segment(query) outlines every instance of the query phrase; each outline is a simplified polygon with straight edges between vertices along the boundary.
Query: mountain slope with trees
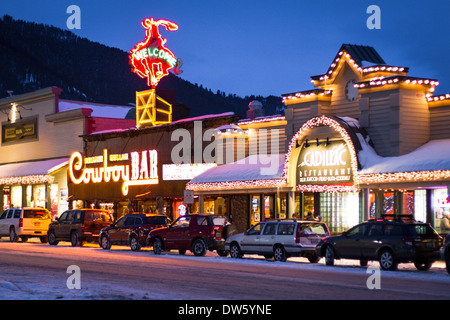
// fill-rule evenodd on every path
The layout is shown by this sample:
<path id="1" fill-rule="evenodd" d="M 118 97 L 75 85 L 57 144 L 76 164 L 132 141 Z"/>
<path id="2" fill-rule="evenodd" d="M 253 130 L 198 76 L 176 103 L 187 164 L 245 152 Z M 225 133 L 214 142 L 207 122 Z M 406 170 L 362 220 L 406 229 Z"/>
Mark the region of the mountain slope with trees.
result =
<path id="1" fill-rule="evenodd" d="M 60 98 L 116 105 L 126 105 L 135 102 L 135 92 L 148 89 L 145 79 L 141 79 L 132 73 L 128 61 L 128 53 L 124 51 L 82 38 L 69 31 L 47 25 L 18 20 L 6 15 L 0 18 L 0 60 L 2 67 L 0 71 L 0 98 L 8 96 L 7 91 L 12 90 L 15 95 L 51 86 L 56 86 L 64 89 Z M 263 103 L 266 115 L 279 113 L 282 106 L 281 97 L 270 96 L 266 97 L 256 96 L 239 97 L 232 94 L 227 94 L 219 90 L 215 93 L 199 84 L 193 84 L 171 73 L 168 77 L 161 80 L 158 88 L 176 91 L 176 97 L 177 103 L 183 104 L 190 109 L 190 116 L 197 116 L 206 114 L 227 112 L 231 111 L 245 118 L 249 102 L 256 99 Z"/>

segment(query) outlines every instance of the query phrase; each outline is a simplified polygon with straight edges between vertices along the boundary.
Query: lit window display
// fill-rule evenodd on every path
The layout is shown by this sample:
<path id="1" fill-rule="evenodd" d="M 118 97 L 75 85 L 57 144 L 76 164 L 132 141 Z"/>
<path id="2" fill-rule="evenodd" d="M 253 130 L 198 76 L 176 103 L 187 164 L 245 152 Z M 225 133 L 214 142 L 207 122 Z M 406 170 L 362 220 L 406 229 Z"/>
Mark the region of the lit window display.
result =
<path id="1" fill-rule="evenodd" d="M 22 186 L 18 185 L 19 186 L 12 186 L 11 189 L 11 206 L 14 207 L 22 207 Z"/>
<path id="2" fill-rule="evenodd" d="M 427 210 L 426 201 L 426 190 L 415 190 L 414 193 L 414 216 L 415 220 L 423 222 L 427 222 L 426 215 Z"/>
<path id="3" fill-rule="evenodd" d="M 320 215 L 322 219 L 329 227 L 331 232 L 336 233 L 342 232 L 359 223 L 359 193 L 355 192 L 347 192 L 343 193 L 320 193 L 320 206 L 321 210 Z"/>
<path id="4" fill-rule="evenodd" d="M 441 221 L 445 216 L 450 214 L 450 204 L 448 192 L 447 188 L 443 189 L 437 189 L 433 190 L 433 197 L 432 201 L 433 205 L 433 210 L 434 226 L 438 232 L 442 232 L 441 227 Z"/>
<path id="5" fill-rule="evenodd" d="M 251 198 L 251 212 L 250 225 L 252 226 L 256 224 L 261 221 L 261 205 L 260 200 L 261 202 L 260 195 L 252 195 Z"/>

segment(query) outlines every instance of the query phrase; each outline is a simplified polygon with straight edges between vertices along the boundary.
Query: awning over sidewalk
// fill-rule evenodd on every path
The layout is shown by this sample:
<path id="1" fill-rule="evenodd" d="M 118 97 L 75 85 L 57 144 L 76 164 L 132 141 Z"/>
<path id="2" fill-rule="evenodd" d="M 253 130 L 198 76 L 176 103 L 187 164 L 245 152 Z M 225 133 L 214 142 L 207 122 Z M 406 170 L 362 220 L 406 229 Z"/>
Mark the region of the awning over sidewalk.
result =
<path id="1" fill-rule="evenodd" d="M 59 159 L 54 159 L 38 161 L 33 161 L 9 164 L 1 165 L 0 168 L 0 185 L 25 184 L 48 183 L 53 182 L 54 177 L 51 175 L 68 164 L 69 158 L 57 158 Z"/>

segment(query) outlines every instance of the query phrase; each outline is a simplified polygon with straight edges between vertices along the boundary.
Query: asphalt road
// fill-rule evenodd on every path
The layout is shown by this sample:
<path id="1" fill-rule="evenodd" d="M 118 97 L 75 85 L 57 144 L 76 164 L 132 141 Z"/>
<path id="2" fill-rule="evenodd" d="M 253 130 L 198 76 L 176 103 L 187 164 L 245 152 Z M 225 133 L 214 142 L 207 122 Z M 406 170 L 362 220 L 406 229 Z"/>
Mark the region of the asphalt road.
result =
<path id="1" fill-rule="evenodd" d="M 214 254 L 209 254 L 203 258 L 190 255 L 180 256 L 174 252 L 157 256 L 147 248 L 138 252 L 132 252 L 126 247 L 114 247 L 107 252 L 95 245 L 74 248 L 63 243 L 55 247 L 47 244 L 31 243 L 10 243 L 3 240 L 0 244 L 0 299 L 143 299 L 176 300 L 316 300 L 330 299 L 336 300 L 380 299 L 384 300 L 409 299 L 450 299 L 450 276 L 443 270 L 442 265 L 427 272 L 420 272 L 410 268 L 393 272 L 381 272 L 379 279 L 380 289 L 368 289 L 367 282 L 372 273 L 368 273 L 366 268 L 359 267 L 357 262 L 333 267 L 324 266 L 323 261 L 317 264 L 311 264 L 302 258 L 282 263 L 252 257 L 238 260 L 220 257 Z M 67 268 L 72 265 L 79 266 L 81 289 L 68 290 L 67 281 L 72 274 L 67 272 Z M 377 267 L 375 262 L 368 267 Z"/>

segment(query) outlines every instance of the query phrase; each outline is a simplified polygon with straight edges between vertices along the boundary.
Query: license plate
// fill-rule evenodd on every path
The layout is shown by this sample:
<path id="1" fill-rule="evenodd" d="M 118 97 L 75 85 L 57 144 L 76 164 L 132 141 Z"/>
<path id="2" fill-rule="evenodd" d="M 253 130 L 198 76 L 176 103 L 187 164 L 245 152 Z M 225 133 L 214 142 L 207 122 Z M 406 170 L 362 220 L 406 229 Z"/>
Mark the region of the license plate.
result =
<path id="1" fill-rule="evenodd" d="M 36 226 L 40 226 L 40 222 L 35 222 L 34 225 Z"/>
<path id="2" fill-rule="evenodd" d="M 429 248 L 430 248 L 434 247 L 433 243 L 428 243 L 425 245 Z"/>
<path id="3" fill-rule="evenodd" d="M 320 239 L 311 239 L 311 243 L 314 244 L 318 244 L 319 240 Z"/>

